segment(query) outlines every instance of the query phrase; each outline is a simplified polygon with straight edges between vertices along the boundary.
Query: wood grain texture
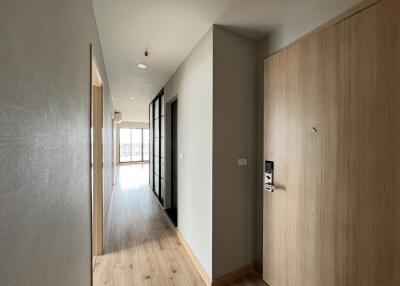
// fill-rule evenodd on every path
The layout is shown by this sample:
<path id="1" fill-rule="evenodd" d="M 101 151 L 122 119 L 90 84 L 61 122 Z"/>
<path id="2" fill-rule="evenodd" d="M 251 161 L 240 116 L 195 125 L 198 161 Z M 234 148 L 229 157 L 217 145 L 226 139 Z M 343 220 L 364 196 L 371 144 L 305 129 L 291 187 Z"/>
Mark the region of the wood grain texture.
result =
<path id="1" fill-rule="evenodd" d="M 232 286 L 267 286 L 263 280 L 259 277 L 260 275 L 253 273 L 251 274 L 249 274 L 242 278 L 228 285 Z"/>
<path id="2" fill-rule="evenodd" d="M 326 29 L 328 29 L 337 24 L 344 21 L 348 18 L 351 17 L 356 14 L 363 10 L 368 8 L 378 3 L 383 0 L 361 0 L 361 1 L 349 9 L 332 19 L 313 30 L 296 40 L 296 42 L 299 42 L 309 37 Z"/>
<path id="3" fill-rule="evenodd" d="M 275 184 L 286 180 L 279 176 L 285 176 L 286 172 L 279 172 L 280 167 L 285 168 L 286 158 L 284 157 L 287 153 L 281 136 L 287 129 L 285 125 L 287 118 L 285 107 L 287 106 L 286 101 L 287 67 L 288 62 L 287 59 L 288 53 L 286 49 L 265 61 L 265 90 L 264 111 L 264 134 L 269 134 L 264 139 L 264 154 L 265 159 L 276 161 L 275 180 Z M 279 285 L 281 278 L 285 277 L 286 269 L 285 239 L 286 213 L 286 197 L 284 192 L 277 192 L 272 196 L 264 196 L 264 215 L 263 232 L 264 230 L 263 276 L 264 280 L 271 285 Z"/>
<path id="4" fill-rule="evenodd" d="M 96 258 L 96 264 L 94 272 L 94 286 L 106 285 L 110 286 L 153 285 L 161 286 L 166 285 L 183 286 L 206 285 L 176 233 L 154 196 L 148 189 L 148 164 L 136 164 L 120 166 L 116 174 L 116 189 L 113 195 L 111 213 L 110 229 L 105 241 L 105 255 Z M 265 285 L 257 275 L 250 274 L 230 285 L 234 286 L 245 285 Z"/>
<path id="5" fill-rule="evenodd" d="M 92 202 L 93 206 L 92 213 L 92 240 L 93 256 L 97 256 L 102 255 L 103 251 L 103 90 L 102 86 L 98 87 L 93 85 L 92 89 L 93 111 L 92 118 L 93 144 L 92 148 L 93 148 L 92 154 L 93 158 L 93 179 Z"/>
<path id="6" fill-rule="evenodd" d="M 189 245 L 183 236 L 181 232 L 177 229 L 176 228 L 176 233 L 179 240 L 184 247 L 188 255 L 195 267 L 197 271 L 200 275 L 205 285 L 209 285 L 211 286 L 213 282 L 197 258 Z M 169 221 L 168 217 L 167 220 L 170 225 L 173 230 L 176 227 Z"/>
<path id="7" fill-rule="evenodd" d="M 196 271 L 174 231 L 167 222 L 158 203 L 148 188 L 147 182 L 148 178 L 148 165 L 128 165 L 119 167 L 117 173 L 116 190 L 113 194 L 111 213 L 110 231 L 107 235 L 105 247 L 105 255 L 97 258 L 97 263 L 94 273 L 94 285 L 200 285 L 204 285 L 200 276 Z"/>
<path id="8" fill-rule="evenodd" d="M 264 261 L 263 278 L 270 286 L 299 285 L 316 286 L 323 285 L 342 286 L 363 285 L 367 286 L 378 285 L 392 286 L 400 285 L 399 273 L 400 263 L 400 152 L 396 146 L 400 146 L 400 86 L 397 79 L 400 66 L 399 50 L 400 36 L 400 4 L 393 0 L 385 0 L 335 25 L 294 44 L 265 60 L 265 123 L 264 154 L 265 159 L 275 161 L 275 182 L 283 191 L 264 194 Z"/>
<path id="9" fill-rule="evenodd" d="M 352 235 L 350 241 L 352 248 L 349 267 L 350 273 L 348 283 L 362 285 L 399 285 L 400 229 L 400 169 L 399 151 L 400 141 L 400 97 L 398 75 L 400 64 L 399 52 L 400 44 L 400 5 L 398 1 L 387 0 L 357 15 L 351 19 L 351 83 L 350 97 L 347 103 L 348 113 L 347 123 L 349 130 L 342 148 L 351 155 L 342 162 L 343 167 L 347 167 L 351 174 L 348 178 L 347 183 L 352 209 L 350 222 L 353 227 Z"/>
<path id="10" fill-rule="evenodd" d="M 182 234 L 174 225 L 165 212 L 163 212 L 168 224 L 171 228 L 175 230 L 177 236 L 184 247 L 195 267 L 197 271 L 201 276 L 206 286 L 207 285 L 220 286 L 231 285 L 231 283 L 239 281 L 249 281 L 255 279 L 259 283 L 263 281 L 260 279 L 259 274 L 262 270 L 262 266 L 255 262 L 251 264 L 242 267 L 216 279 L 211 279 L 195 255 L 190 246 L 187 242 Z M 266 285 L 264 282 L 262 285 Z"/>
<path id="11" fill-rule="evenodd" d="M 212 281 L 212 286 L 223 286 L 230 285 L 233 283 L 242 279 L 246 279 L 251 276 L 255 278 L 259 276 L 256 272 L 256 263 L 251 263 L 253 264 L 246 265 L 238 269 L 224 275 Z M 266 285 L 265 283 L 261 285 Z"/>

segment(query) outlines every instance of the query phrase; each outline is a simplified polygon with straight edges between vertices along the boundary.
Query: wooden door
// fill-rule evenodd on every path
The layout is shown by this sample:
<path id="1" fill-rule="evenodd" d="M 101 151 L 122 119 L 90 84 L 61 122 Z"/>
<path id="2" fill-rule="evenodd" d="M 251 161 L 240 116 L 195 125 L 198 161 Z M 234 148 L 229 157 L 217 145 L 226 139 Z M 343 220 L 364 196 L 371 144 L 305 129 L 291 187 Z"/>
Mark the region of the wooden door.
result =
<path id="1" fill-rule="evenodd" d="M 400 24 L 400 4 L 396 1 L 386 0 L 290 46 L 265 61 L 264 158 L 275 162 L 275 184 L 281 189 L 273 193 L 264 193 L 264 251 L 263 278 L 271 286 L 372 286 L 377 285 L 400 286 L 400 151 L 393 146 L 400 146 L 400 85 L 396 75 L 400 70 Z"/>
<path id="2" fill-rule="evenodd" d="M 93 86 L 92 95 L 92 149 L 92 172 L 93 176 L 92 203 L 92 238 L 93 256 L 97 256 L 102 255 L 103 249 L 103 86 Z"/>
<path id="3" fill-rule="evenodd" d="M 389 286 L 400 285 L 400 118 L 400 0 L 385 0 L 351 18 L 351 44 L 350 97 L 346 104 L 347 111 L 339 122 L 347 127 L 348 131 L 340 147 L 347 156 L 342 155 L 341 166 L 345 172 L 349 174 L 344 184 L 347 194 L 348 208 L 345 223 L 351 227 L 348 237 L 347 266 L 346 276 L 342 275 L 342 281 L 347 279 L 349 285 L 385 285 Z"/>
<path id="4" fill-rule="evenodd" d="M 272 160 L 276 163 L 275 172 L 275 184 L 279 185 L 286 180 L 285 176 L 289 173 L 278 171 L 285 168 L 287 160 L 286 146 L 287 140 L 287 136 L 285 132 L 287 131 L 287 100 L 286 95 L 288 55 L 287 49 L 283 51 L 266 60 L 265 65 L 265 90 L 264 111 L 264 133 L 269 135 L 265 138 L 264 149 L 265 159 Z M 264 199 L 264 252 L 263 263 L 264 267 L 263 276 L 265 281 L 271 285 L 284 285 L 280 283 L 286 272 L 286 244 L 284 241 L 287 223 L 287 212 L 286 203 L 287 197 L 285 192 L 277 192 L 273 195 L 265 194 Z"/>

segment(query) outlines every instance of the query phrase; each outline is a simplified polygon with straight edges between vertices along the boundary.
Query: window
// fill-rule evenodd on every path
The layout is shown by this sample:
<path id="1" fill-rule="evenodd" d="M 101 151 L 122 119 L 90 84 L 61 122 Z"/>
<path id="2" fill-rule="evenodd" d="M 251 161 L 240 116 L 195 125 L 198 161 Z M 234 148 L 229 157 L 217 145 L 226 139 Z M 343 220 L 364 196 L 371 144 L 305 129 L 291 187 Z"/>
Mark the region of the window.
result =
<path id="1" fill-rule="evenodd" d="M 120 128 L 120 163 L 132 162 L 136 162 L 147 161 L 149 160 L 149 129 L 140 129 L 138 128 L 134 129 Z"/>
<path id="2" fill-rule="evenodd" d="M 150 138 L 149 129 L 143 129 L 143 159 L 144 161 L 148 161 L 149 159 L 150 143 L 149 145 Z"/>

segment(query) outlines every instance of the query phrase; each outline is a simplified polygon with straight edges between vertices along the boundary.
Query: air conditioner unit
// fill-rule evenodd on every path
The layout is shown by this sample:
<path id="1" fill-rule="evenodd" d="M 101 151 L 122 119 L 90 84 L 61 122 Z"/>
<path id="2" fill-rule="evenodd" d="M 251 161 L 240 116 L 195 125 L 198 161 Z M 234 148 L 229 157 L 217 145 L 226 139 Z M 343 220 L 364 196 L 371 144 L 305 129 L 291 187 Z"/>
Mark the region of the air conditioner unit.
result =
<path id="1" fill-rule="evenodd" d="M 120 112 L 114 112 L 114 122 L 118 124 L 120 124 L 122 121 L 122 113 Z"/>

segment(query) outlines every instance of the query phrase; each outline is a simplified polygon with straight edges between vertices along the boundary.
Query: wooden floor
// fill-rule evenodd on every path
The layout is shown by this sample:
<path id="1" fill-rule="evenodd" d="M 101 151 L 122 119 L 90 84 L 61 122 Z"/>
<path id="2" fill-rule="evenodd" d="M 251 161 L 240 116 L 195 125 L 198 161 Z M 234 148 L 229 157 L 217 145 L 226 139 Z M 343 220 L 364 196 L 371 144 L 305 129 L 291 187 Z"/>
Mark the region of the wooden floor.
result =
<path id="1" fill-rule="evenodd" d="M 113 195 L 110 212 L 110 222 L 105 240 L 105 255 L 96 258 L 94 272 L 94 286 L 114 286 L 155 285 L 159 286 L 168 285 L 184 286 L 199 285 L 205 285 L 196 269 L 153 195 L 148 189 L 148 164 L 138 164 L 136 165 L 126 165 L 118 168 L 116 182 L 116 190 Z M 251 285 L 266 285 L 260 279 L 250 276 L 232 284 L 232 286 Z"/>

